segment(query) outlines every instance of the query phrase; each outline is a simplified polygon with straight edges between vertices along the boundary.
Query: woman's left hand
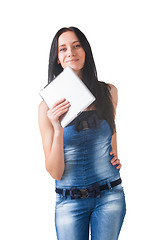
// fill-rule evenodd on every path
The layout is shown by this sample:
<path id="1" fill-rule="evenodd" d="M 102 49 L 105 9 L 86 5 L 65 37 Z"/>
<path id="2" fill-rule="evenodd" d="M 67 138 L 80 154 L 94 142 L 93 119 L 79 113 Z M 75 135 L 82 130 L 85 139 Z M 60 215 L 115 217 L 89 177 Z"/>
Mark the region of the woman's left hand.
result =
<path id="1" fill-rule="evenodd" d="M 112 150 L 109 154 L 114 156 L 111 161 L 111 163 L 114 167 L 114 165 L 119 165 L 115 168 L 117 169 L 120 169 L 122 167 L 122 163 L 121 165 L 119 158 L 118 160 L 118 157 L 114 151 Z"/>

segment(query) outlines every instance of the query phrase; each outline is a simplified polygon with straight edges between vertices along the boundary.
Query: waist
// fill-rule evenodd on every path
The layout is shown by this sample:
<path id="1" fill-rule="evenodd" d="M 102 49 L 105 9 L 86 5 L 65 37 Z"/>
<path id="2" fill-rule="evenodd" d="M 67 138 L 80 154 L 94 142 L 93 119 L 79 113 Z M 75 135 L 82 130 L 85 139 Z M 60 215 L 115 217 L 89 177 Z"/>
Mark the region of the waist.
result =
<path id="1" fill-rule="evenodd" d="M 118 185 L 121 184 L 122 181 L 121 178 L 119 178 L 114 181 L 110 182 L 106 182 L 105 184 L 101 185 L 100 185 L 97 183 L 95 183 L 91 186 L 85 189 L 78 189 L 74 187 L 73 187 L 70 189 L 63 189 L 57 188 L 55 189 L 56 193 L 61 194 L 62 194 L 64 198 L 66 195 L 70 195 L 71 197 L 71 199 L 83 198 L 92 197 L 100 197 L 100 191 L 103 191 L 107 189 L 109 190 Z"/>
<path id="2" fill-rule="evenodd" d="M 64 173 L 61 180 L 56 181 L 56 185 L 60 187 L 70 187 L 75 186 L 80 187 L 87 186 L 94 183 L 94 182 L 98 182 L 109 179 L 115 176 L 119 175 L 119 170 L 117 170 L 115 166 L 113 166 L 110 161 L 114 157 L 109 154 L 112 149 L 111 143 L 112 137 L 110 133 L 110 129 L 108 123 L 104 120 L 103 120 L 99 129 L 89 129 L 81 131 L 78 134 L 75 130 L 73 126 L 70 126 L 65 129 L 64 140 L 64 152 L 65 168 Z"/>
<path id="3" fill-rule="evenodd" d="M 111 182 L 116 180 L 120 178 L 120 173 L 118 170 L 117 172 L 108 176 L 103 176 L 103 178 L 97 175 L 92 176 L 94 177 L 86 176 L 86 179 L 84 176 L 80 178 L 81 177 L 74 178 L 70 177 L 68 178 L 64 178 L 63 180 L 63 176 L 61 180 L 55 180 L 55 184 L 56 188 L 62 188 L 69 189 L 73 187 L 73 186 L 79 188 L 84 189 L 95 183 L 95 182 L 101 185 L 105 184 L 107 182 Z"/>
<path id="4" fill-rule="evenodd" d="M 83 154 L 71 153 L 73 154 L 65 155 L 65 168 L 64 173 L 61 179 L 56 182 L 57 186 L 69 187 L 74 186 L 87 186 L 94 183 L 95 182 L 99 182 L 105 180 L 107 180 L 115 176 L 119 175 L 119 169 L 116 169 L 116 166 L 113 166 L 110 161 L 113 157 L 114 156 L 108 154 L 113 149 L 109 147 L 107 151 L 98 151 L 93 154 L 91 154 L 87 152 L 83 152 Z"/>

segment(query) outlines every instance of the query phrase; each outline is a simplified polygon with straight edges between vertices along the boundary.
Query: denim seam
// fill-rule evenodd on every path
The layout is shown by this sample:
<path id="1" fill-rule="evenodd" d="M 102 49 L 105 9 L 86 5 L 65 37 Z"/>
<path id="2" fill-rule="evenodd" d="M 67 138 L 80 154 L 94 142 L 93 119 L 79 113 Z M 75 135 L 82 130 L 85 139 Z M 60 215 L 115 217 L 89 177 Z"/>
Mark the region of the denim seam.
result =
<path id="1" fill-rule="evenodd" d="M 86 186 L 87 185 L 86 176 L 85 164 L 86 160 L 86 135 L 84 131 L 83 132 L 83 137 L 84 141 L 83 146 L 84 151 L 83 152 L 83 176 L 84 186 Z"/>

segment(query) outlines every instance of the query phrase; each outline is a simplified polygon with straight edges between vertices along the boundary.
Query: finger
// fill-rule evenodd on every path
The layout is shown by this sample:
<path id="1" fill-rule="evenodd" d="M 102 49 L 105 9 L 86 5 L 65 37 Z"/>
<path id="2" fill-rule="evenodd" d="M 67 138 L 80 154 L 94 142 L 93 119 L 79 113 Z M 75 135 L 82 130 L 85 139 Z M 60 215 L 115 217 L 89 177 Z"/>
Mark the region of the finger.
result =
<path id="1" fill-rule="evenodd" d="M 115 160 L 112 164 L 113 165 L 119 165 L 120 164 L 120 160 L 119 159 Z"/>
<path id="2" fill-rule="evenodd" d="M 64 98 L 61 99 L 57 101 L 52 105 L 51 109 L 55 107 L 61 103 L 62 103 L 67 100 Z"/>
<path id="3" fill-rule="evenodd" d="M 111 160 L 111 163 L 115 162 L 118 158 L 119 157 L 115 155 Z"/>
<path id="4" fill-rule="evenodd" d="M 59 109 L 63 107 L 67 107 L 67 105 L 71 104 L 69 102 L 65 100 L 66 101 L 64 101 L 56 106 L 53 105 L 53 107 L 49 109 L 50 114 L 51 113 L 54 113 Z"/>
<path id="5" fill-rule="evenodd" d="M 57 115 L 58 113 L 58 116 L 60 112 L 68 108 L 69 110 L 70 105 L 71 107 L 70 103 L 67 103 L 66 105 L 56 108 L 52 111 L 52 114 Z"/>
<path id="6" fill-rule="evenodd" d="M 68 104 L 69 102 L 66 100 L 60 103 L 55 106 L 52 107 L 51 111 L 53 112 L 57 110 L 57 109 L 62 107 Z"/>
<path id="7" fill-rule="evenodd" d="M 56 120 L 60 120 L 61 116 L 62 118 L 64 114 L 67 113 L 68 109 L 69 110 L 70 105 L 69 105 L 65 107 L 61 107 L 59 110 L 58 108 L 56 112 L 54 112 L 54 117 Z"/>
<path id="8" fill-rule="evenodd" d="M 47 111 L 50 113 L 54 112 L 58 107 L 59 106 L 61 106 L 65 104 L 63 103 L 67 100 L 64 99 L 62 99 L 58 101 L 52 105 L 52 107 Z"/>
<path id="9" fill-rule="evenodd" d="M 47 113 L 51 115 L 55 115 L 56 114 L 60 111 L 64 109 L 69 108 L 71 106 L 69 102 L 64 102 L 66 103 L 62 103 L 57 106 L 58 107 L 53 107 L 53 108 L 48 110 Z"/>
<path id="10" fill-rule="evenodd" d="M 115 155 L 116 154 L 114 150 L 112 150 L 111 152 L 110 150 L 110 155 Z"/>
<path id="11" fill-rule="evenodd" d="M 59 121 L 59 118 L 69 110 L 69 108 L 64 108 L 66 109 L 61 109 L 63 110 L 59 111 L 55 114 L 54 115 L 50 113 L 47 113 L 48 116 L 51 121 Z"/>
<path id="12" fill-rule="evenodd" d="M 69 110 L 68 106 L 67 108 L 63 109 L 56 114 L 56 118 L 58 119 L 65 113 Z"/>
<path id="13" fill-rule="evenodd" d="M 57 111 L 57 110 L 63 108 L 71 106 L 70 105 L 70 104 L 67 100 L 63 102 L 52 108 L 51 111 L 53 113 Z"/>
<path id="14" fill-rule="evenodd" d="M 120 169 L 122 166 L 121 162 L 116 168 L 116 169 Z"/>
<path id="15" fill-rule="evenodd" d="M 53 116 L 57 119 L 59 117 L 65 112 L 69 109 L 69 106 L 66 106 L 59 108 L 50 114 Z"/>

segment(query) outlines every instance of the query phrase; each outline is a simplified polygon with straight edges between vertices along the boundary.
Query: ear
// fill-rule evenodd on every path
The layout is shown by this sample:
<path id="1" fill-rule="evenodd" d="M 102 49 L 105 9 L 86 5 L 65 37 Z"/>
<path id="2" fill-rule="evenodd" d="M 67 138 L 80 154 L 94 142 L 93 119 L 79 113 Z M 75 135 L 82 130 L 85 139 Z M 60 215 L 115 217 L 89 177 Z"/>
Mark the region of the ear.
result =
<path id="1" fill-rule="evenodd" d="M 57 58 L 57 63 L 60 64 L 59 58 L 58 60 Z"/>

